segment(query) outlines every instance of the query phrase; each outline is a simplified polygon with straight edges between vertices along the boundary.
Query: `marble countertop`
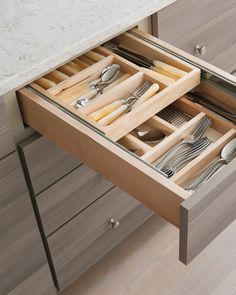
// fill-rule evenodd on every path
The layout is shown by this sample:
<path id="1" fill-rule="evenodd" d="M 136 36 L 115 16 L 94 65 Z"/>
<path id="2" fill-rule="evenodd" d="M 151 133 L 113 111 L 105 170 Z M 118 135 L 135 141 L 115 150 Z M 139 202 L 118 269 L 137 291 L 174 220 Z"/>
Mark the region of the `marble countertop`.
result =
<path id="1" fill-rule="evenodd" d="M 83 0 L 6 0 L 0 0 L 0 95 L 20 87 L 59 65 L 93 47 L 105 41 L 119 33 L 131 27 L 141 20 L 175 1 L 176 0 Z"/>

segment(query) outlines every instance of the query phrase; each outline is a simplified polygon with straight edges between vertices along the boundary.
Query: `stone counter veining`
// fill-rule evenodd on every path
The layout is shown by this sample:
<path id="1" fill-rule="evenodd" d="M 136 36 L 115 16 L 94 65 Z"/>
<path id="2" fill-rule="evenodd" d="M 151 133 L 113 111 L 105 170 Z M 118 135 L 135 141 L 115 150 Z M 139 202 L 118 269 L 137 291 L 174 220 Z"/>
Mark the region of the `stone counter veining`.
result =
<path id="1" fill-rule="evenodd" d="M 20 87 L 68 60 L 101 43 L 131 27 L 141 20 L 175 1 L 172 0 L 75 0 L 0 0 L 0 95 Z"/>

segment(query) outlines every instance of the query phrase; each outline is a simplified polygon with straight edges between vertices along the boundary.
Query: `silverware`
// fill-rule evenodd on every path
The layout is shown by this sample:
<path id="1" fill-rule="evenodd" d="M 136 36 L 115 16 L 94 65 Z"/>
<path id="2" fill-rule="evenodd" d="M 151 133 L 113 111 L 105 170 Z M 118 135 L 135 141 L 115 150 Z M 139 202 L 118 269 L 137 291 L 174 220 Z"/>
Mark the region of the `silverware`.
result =
<path id="1" fill-rule="evenodd" d="M 128 49 L 116 44 L 113 44 L 113 46 L 110 50 L 130 61 L 138 65 L 139 66 L 147 68 L 158 72 L 165 76 L 173 78 L 174 80 L 178 80 L 178 79 L 183 77 L 187 72 L 158 60 L 148 58 L 132 50 Z"/>
<path id="2" fill-rule="evenodd" d="M 126 98 L 124 98 L 118 101 L 116 101 L 92 114 L 94 120 L 95 120 L 95 116 L 96 114 L 96 118 L 102 118 L 96 121 L 104 126 L 108 125 L 119 117 L 123 114 L 128 112 L 131 111 L 132 107 L 136 102 L 152 85 L 153 84 L 149 81 L 143 81 L 136 89 L 132 94 L 132 95 Z M 117 108 L 112 111 L 110 111 L 110 107 L 114 104 Z M 109 113 L 104 116 L 104 115 L 107 110 L 109 110 Z M 91 119 L 91 114 L 90 117 Z"/>
<path id="3" fill-rule="evenodd" d="M 188 99 L 196 103 L 200 104 L 205 107 L 214 112 L 229 120 L 233 123 L 236 124 L 236 114 L 226 111 L 221 108 L 215 104 L 207 100 L 207 97 L 204 97 L 204 95 L 198 91 L 192 91 L 188 93 L 187 92 L 186 96 Z"/>
<path id="4" fill-rule="evenodd" d="M 157 112 L 157 116 L 163 119 L 168 122 L 177 127 L 180 127 L 191 119 L 191 118 L 188 114 L 184 113 L 177 108 L 173 106 L 169 106 L 158 113 Z"/>
<path id="5" fill-rule="evenodd" d="M 78 99 L 75 104 L 75 108 L 76 106 L 77 108 L 85 106 L 89 101 L 91 99 L 99 93 L 102 93 L 104 88 L 113 82 L 117 77 L 120 69 L 120 65 L 116 64 L 112 64 L 103 69 L 100 75 L 100 78 L 91 82 L 89 86 L 92 89 L 88 93 Z"/>
<path id="6" fill-rule="evenodd" d="M 166 136 L 166 134 L 165 134 L 159 130 L 151 128 L 145 128 L 141 129 L 137 128 L 133 131 L 137 138 L 144 142 L 148 144 L 155 145 L 162 141 Z"/>
<path id="7" fill-rule="evenodd" d="M 202 137 L 206 130 L 211 124 L 212 123 L 210 119 L 204 116 L 196 125 L 187 137 L 172 148 L 163 156 L 155 166 L 157 167 L 160 171 L 182 147 L 186 145 L 193 144 L 198 141 Z"/>
<path id="8" fill-rule="evenodd" d="M 235 138 L 228 143 L 227 143 L 221 151 L 221 154 L 219 159 L 214 162 L 203 172 L 198 176 L 196 180 L 195 180 L 189 185 L 184 188 L 187 190 L 195 190 L 199 188 L 210 178 L 224 165 L 230 162 L 236 155 L 236 138 Z"/>
<path id="9" fill-rule="evenodd" d="M 181 169 L 189 162 L 194 159 L 199 155 L 213 142 L 209 140 L 209 139 L 205 137 L 206 138 L 202 138 L 195 143 L 193 144 L 189 144 L 189 148 L 188 148 L 183 152 L 178 155 L 166 166 L 162 168 L 162 171 L 169 177 L 173 176 L 173 175 Z"/>

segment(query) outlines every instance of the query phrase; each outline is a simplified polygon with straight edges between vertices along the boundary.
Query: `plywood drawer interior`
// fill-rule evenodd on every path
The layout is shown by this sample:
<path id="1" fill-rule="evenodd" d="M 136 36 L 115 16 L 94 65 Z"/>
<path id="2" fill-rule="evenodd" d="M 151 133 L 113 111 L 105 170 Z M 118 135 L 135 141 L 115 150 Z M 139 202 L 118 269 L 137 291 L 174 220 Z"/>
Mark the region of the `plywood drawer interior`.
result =
<path id="1" fill-rule="evenodd" d="M 158 40 L 146 34 L 140 33 L 141 38 L 137 37 L 139 33 L 136 29 L 132 33 L 125 33 L 114 40 L 126 48 L 152 59 L 158 59 L 185 72 L 183 76 L 169 83 L 164 83 L 163 78 L 132 63 L 103 47 L 98 47 L 92 51 L 100 60 L 77 73 L 47 89 L 43 89 L 38 82 L 34 83 L 18 92 L 19 101 L 24 121 L 28 124 L 92 168 L 173 224 L 180 228 L 180 247 L 187 256 L 180 259 L 186 263 L 206 246 L 202 241 L 203 235 L 198 237 L 198 241 L 194 245 L 196 249 L 194 256 L 188 255 L 192 246 L 189 240 L 188 224 L 192 221 L 188 219 L 188 214 L 196 204 L 191 200 L 198 200 L 198 205 L 205 203 L 209 208 L 217 198 L 221 203 L 226 195 L 215 190 L 221 182 L 221 187 L 225 187 L 227 182 L 225 176 L 228 172 L 235 180 L 235 159 L 217 174 L 222 176 L 217 184 L 211 178 L 199 191 L 189 191 L 185 189 L 186 185 L 214 161 L 218 158 L 224 145 L 236 137 L 235 125 L 198 104 L 187 99 L 185 93 L 191 90 L 198 91 L 207 95 L 227 111 L 236 111 L 235 91 L 228 92 L 216 83 L 205 80 L 200 81 L 200 69 L 195 67 L 160 48 Z M 204 135 L 211 142 L 203 151 L 183 167 L 179 167 L 178 171 L 172 176 L 168 178 L 156 166 L 161 157 L 174 146 L 188 136 L 195 127 L 205 116 L 211 120 L 211 125 Z M 159 84 L 160 88 L 159 92 L 134 109 L 109 125 L 105 127 L 98 123 L 91 120 L 91 114 L 108 103 L 119 99 L 131 93 L 144 78 Z M 101 66 L 100 70 L 114 61 L 120 64 L 123 74 L 128 72 L 131 76 L 101 95 L 97 95 L 88 105 L 79 109 L 75 108 L 74 104 L 78 95 L 77 91 L 81 86 L 80 79 L 86 80 L 91 73 Z M 156 130 L 164 135 L 163 141 L 156 143 L 145 142 L 137 136 L 137 130 L 146 127 Z M 181 125 L 175 124 L 166 118 L 165 112 L 170 113 L 174 110 L 185 115 L 186 119 Z M 82 56 L 85 62 L 91 53 Z M 236 203 L 232 196 L 227 205 L 231 202 Z M 197 215 L 204 215 L 204 208 Z M 60 97 L 62 93 L 67 93 L 61 100 Z M 215 215 L 216 222 L 220 222 L 223 215 L 218 220 Z M 189 207 L 184 207 L 186 199 Z M 207 197 L 206 188 L 210 191 Z M 233 189 L 234 180 L 230 187 Z M 204 229 L 199 232 L 205 234 Z M 231 220 L 235 214 L 231 214 Z M 69 98 L 67 103 L 67 94 Z"/>
<path id="2" fill-rule="evenodd" d="M 142 123 L 166 106 L 200 83 L 200 70 L 158 49 L 146 46 L 146 44 L 132 36 L 124 34 L 119 38 L 119 42 L 126 46 L 133 47 L 141 54 L 147 51 L 150 58 L 154 58 L 175 67 L 181 72 L 181 76 L 177 77 L 164 77 L 156 72 L 154 77 L 147 69 L 141 68 L 125 59 L 102 47 L 99 47 L 92 51 L 72 61 L 72 63 L 79 65 L 82 63 L 83 67 L 78 73 L 71 76 L 64 77 L 64 81 L 60 81 L 55 78 L 55 70 L 42 78 L 52 79 L 56 85 L 47 89 L 42 87 L 40 82 L 36 81 L 29 86 L 34 89 L 80 118 L 82 118 L 113 140 L 117 140 Z M 143 81 L 149 81 L 158 85 L 159 89 L 147 100 L 140 105 L 133 106 L 130 112 L 124 114 L 119 118 L 106 124 L 100 120 L 94 118 L 95 112 L 114 102 L 130 96 L 141 83 Z M 112 64 L 117 64 L 121 67 L 118 79 L 108 87 L 104 89 L 103 95 L 98 95 L 85 106 L 80 108 L 76 108 L 76 102 L 79 96 L 84 96 L 88 89 L 88 83 L 99 78 L 102 70 Z M 91 53 L 95 56 L 95 60 L 87 58 Z M 83 64 L 87 61 L 86 65 Z"/>

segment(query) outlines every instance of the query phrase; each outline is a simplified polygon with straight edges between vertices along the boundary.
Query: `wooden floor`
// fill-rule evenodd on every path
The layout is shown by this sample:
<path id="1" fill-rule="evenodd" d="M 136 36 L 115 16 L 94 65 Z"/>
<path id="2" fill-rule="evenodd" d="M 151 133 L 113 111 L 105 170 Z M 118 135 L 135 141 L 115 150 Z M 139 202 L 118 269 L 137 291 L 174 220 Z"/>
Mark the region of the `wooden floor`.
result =
<path id="1" fill-rule="evenodd" d="M 86 273 L 66 291 L 61 294 L 66 295 L 236 295 L 236 221 L 229 226 L 213 243 L 188 266 L 181 264 L 178 260 L 178 230 L 156 215 L 155 215 L 105 257 L 101 260 Z"/>

